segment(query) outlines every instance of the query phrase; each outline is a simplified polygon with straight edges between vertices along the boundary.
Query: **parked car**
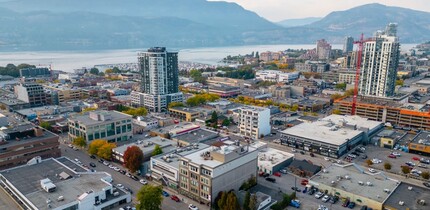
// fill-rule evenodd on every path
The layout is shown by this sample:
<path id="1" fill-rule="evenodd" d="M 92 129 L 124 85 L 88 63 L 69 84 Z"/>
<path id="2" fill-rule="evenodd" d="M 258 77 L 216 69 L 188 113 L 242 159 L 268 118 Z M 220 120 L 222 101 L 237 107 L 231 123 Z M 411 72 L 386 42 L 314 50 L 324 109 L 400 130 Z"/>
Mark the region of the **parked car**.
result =
<path id="1" fill-rule="evenodd" d="M 347 207 L 349 204 L 349 200 L 345 200 L 342 205 L 343 207 Z"/>
<path id="2" fill-rule="evenodd" d="M 300 189 L 296 187 L 294 187 L 290 188 L 294 191 L 300 192 L 301 190 Z"/>
<path id="3" fill-rule="evenodd" d="M 416 164 L 410 161 L 405 163 L 405 164 L 409 166 L 414 167 L 415 165 Z"/>
<path id="4" fill-rule="evenodd" d="M 306 153 L 304 151 L 300 151 L 300 154 L 304 155 Z"/>
<path id="5" fill-rule="evenodd" d="M 354 150 L 354 152 L 359 153 L 363 153 L 363 151 L 357 148 L 357 149 Z"/>
<path id="6" fill-rule="evenodd" d="M 130 192 L 130 194 L 133 194 L 133 192 L 130 188 L 126 188 L 124 189 L 128 192 Z"/>
<path id="7" fill-rule="evenodd" d="M 411 159 L 415 161 L 420 161 L 420 158 L 415 156 Z"/>
<path id="8" fill-rule="evenodd" d="M 311 157 L 315 157 L 315 154 L 311 152 L 310 155 Z"/>
<path id="9" fill-rule="evenodd" d="M 358 153 L 354 151 L 355 152 L 350 153 L 353 155 L 358 156 L 360 155 Z"/>
<path id="10" fill-rule="evenodd" d="M 367 159 L 369 157 L 365 154 L 364 154 L 360 157 L 363 159 Z"/>
<path id="11" fill-rule="evenodd" d="M 329 161 L 331 160 L 327 157 L 324 157 L 324 160 Z"/>
<path id="12" fill-rule="evenodd" d="M 263 176 L 265 178 L 269 177 L 271 175 L 268 173 L 264 173 Z"/>
<path id="13" fill-rule="evenodd" d="M 324 196 L 324 193 L 320 192 L 319 191 L 316 195 L 315 193 L 315 198 L 319 199 Z"/>
<path id="14" fill-rule="evenodd" d="M 103 164 L 104 162 L 104 160 L 103 159 L 99 159 L 98 162 Z"/>
<path id="15" fill-rule="evenodd" d="M 172 195 L 170 198 L 175 201 L 178 202 L 180 202 L 180 200 L 176 195 Z"/>
<path id="16" fill-rule="evenodd" d="M 116 184 L 116 187 L 121 189 L 125 187 L 121 184 Z"/>
<path id="17" fill-rule="evenodd" d="M 142 179 L 141 178 L 139 182 L 144 185 L 148 184 L 146 183 L 148 182 Z"/>
<path id="18" fill-rule="evenodd" d="M 199 210 L 198 207 L 194 206 L 193 204 L 189 204 L 188 209 L 191 210 Z"/>
<path id="19" fill-rule="evenodd" d="M 391 154 L 387 156 L 390 158 L 396 158 L 398 156 L 393 155 L 395 154 Z"/>
<path id="20" fill-rule="evenodd" d="M 91 162 L 88 164 L 92 167 L 96 167 L 96 164 L 92 162 Z"/>
<path id="21" fill-rule="evenodd" d="M 429 188 L 430 188 L 430 182 L 424 182 L 423 185 Z"/>
<path id="22" fill-rule="evenodd" d="M 374 173 L 378 172 L 374 169 L 370 168 L 369 169 L 368 168 L 369 172 Z"/>
<path id="23" fill-rule="evenodd" d="M 169 193 L 167 193 L 167 192 L 163 190 L 162 193 L 163 196 L 165 197 L 169 197 Z"/>
<path id="24" fill-rule="evenodd" d="M 264 180 L 274 183 L 276 182 L 276 179 L 271 177 L 268 177 Z"/>
<path id="25" fill-rule="evenodd" d="M 329 210 L 328 207 L 327 207 L 323 205 L 319 205 L 318 210 Z"/>
<path id="26" fill-rule="evenodd" d="M 428 168 L 427 165 L 421 164 L 416 165 L 421 168 Z"/>
<path id="27" fill-rule="evenodd" d="M 335 204 L 339 199 L 339 197 L 338 196 L 335 196 L 331 197 L 329 202 L 333 204 Z"/>
<path id="28" fill-rule="evenodd" d="M 348 204 L 348 208 L 353 209 L 355 206 L 355 202 L 351 202 Z"/>
<path id="29" fill-rule="evenodd" d="M 281 177 L 281 173 L 280 172 L 276 172 L 272 175 L 279 177 Z"/>
<path id="30" fill-rule="evenodd" d="M 317 191 L 314 187 L 314 189 L 309 190 L 308 194 L 311 195 L 312 195 Z"/>
<path id="31" fill-rule="evenodd" d="M 136 176 L 132 175 L 130 178 L 136 181 L 140 181 L 139 180 Z"/>
<path id="32" fill-rule="evenodd" d="M 326 195 L 322 198 L 323 203 L 324 202 L 328 202 L 330 200 L 330 196 Z"/>
<path id="33" fill-rule="evenodd" d="M 94 155 L 90 155 L 90 158 L 95 159 L 96 159 L 96 156 Z"/>
<path id="34" fill-rule="evenodd" d="M 392 154 L 398 157 L 402 156 L 401 155 L 401 154 L 397 152 L 393 152 Z"/>
<path id="35" fill-rule="evenodd" d="M 291 206 L 295 207 L 296 208 L 300 208 L 301 203 L 300 202 L 299 200 L 291 200 L 290 205 Z"/>
<path id="36" fill-rule="evenodd" d="M 283 170 L 280 170 L 281 173 L 286 174 L 287 174 L 287 170 L 285 169 L 281 169 Z"/>

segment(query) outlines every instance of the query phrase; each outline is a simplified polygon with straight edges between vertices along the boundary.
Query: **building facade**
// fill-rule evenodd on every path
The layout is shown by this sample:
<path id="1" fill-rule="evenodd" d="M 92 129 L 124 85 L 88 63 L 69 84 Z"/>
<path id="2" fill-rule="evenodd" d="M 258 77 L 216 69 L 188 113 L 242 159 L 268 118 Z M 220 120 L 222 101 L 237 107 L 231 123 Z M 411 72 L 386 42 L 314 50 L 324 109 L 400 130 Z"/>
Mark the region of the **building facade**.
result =
<path id="1" fill-rule="evenodd" d="M 381 97 L 389 97 L 394 95 L 398 64 L 399 65 L 400 45 L 396 36 L 394 26 L 389 28 L 384 32 L 377 32 L 376 36 L 364 43 L 363 50 L 359 88 L 360 95 L 376 96 Z"/>
<path id="2" fill-rule="evenodd" d="M 345 53 L 345 54 L 349 52 L 353 51 L 354 38 L 350 36 L 346 36 L 348 37 L 345 37 L 343 48 L 343 53 Z"/>
<path id="3" fill-rule="evenodd" d="M 84 115 L 73 116 L 68 119 L 69 129 L 69 139 L 72 140 L 77 137 L 82 136 L 86 140 L 88 145 L 92 141 L 98 139 L 105 139 L 110 142 L 116 142 L 125 141 L 132 138 L 133 134 L 132 116 L 115 111 L 94 111 Z"/>
<path id="4" fill-rule="evenodd" d="M 51 75 L 51 73 L 49 69 L 47 68 L 24 68 L 19 70 L 20 74 L 20 77 L 28 77 L 32 78 L 37 77 L 50 77 Z"/>
<path id="5" fill-rule="evenodd" d="M 316 54 L 317 52 L 318 59 L 322 60 L 326 60 L 330 58 L 330 54 L 332 46 L 324 39 L 320 40 L 318 40 L 317 43 Z"/>
<path id="6" fill-rule="evenodd" d="M 239 129 L 239 133 L 245 136 L 253 138 L 258 139 L 263 136 L 269 135 L 271 131 L 270 118 L 270 109 L 266 108 L 258 107 L 253 107 L 249 106 L 247 107 L 243 107 L 239 109 L 239 123 L 238 125 Z"/>
<path id="7" fill-rule="evenodd" d="M 260 79 L 264 81 L 279 82 L 290 82 L 299 78 L 299 72 L 284 72 L 276 70 L 261 70 L 256 72 L 256 79 Z"/>
<path id="8" fill-rule="evenodd" d="M 14 87 L 15 94 L 19 100 L 23 101 L 30 104 L 31 107 L 43 106 L 46 102 L 46 96 L 43 88 L 44 87 L 39 84 L 33 83 L 20 83 Z"/>

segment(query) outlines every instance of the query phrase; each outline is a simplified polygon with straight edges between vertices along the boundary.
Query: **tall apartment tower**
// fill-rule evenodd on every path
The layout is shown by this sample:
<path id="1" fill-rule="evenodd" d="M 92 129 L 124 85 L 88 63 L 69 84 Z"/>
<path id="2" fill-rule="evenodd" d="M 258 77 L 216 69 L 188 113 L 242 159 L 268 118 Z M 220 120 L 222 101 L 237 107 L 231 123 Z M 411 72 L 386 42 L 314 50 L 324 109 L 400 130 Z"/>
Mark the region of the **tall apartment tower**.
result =
<path id="1" fill-rule="evenodd" d="M 343 49 L 343 53 L 346 54 L 349 52 L 353 51 L 353 47 L 354 41 L 353 37 L 349 36 L 347 37 L 345 37 Z"/>
<path id="2" fill-rule="evenodd" d="M 372 39 L 364 43 L 363 47 L 363 51 L 361 69 L 359 89 L 360 94 L 363 95 L 381 97 L 389 97 L 394 95 L 395 85 L 399 60 L 400 49 L 400 45 L 396 36 L 397 24 L 390 23 L 387 27 L 385 31 L 378 31 Z"/>
<path id="3" fill-rule="evenodd" d="M 317 50 L 316 48 L 318 59 L 322 60 L 326 60 L 330 58 L 330 52 L 332 48 L 332 46 L 324 39 L 322 39 L 317 41 Z"/>
<path id="4" fill-rule="evenodd" d="M 154 47 L 138 54 L 139 69 L 142 76 L 142 87 L 141 89 L 142 93 L 135 92 L 131 95 L 142 95 L 136 98 L 142 99 L 134 105 L 146 107 L 150 112 L 162 112 L 167 110 L 167 105 L 171 102 L 178 101 L 182 102 L 182 93 L 179 91 L 178 52 L 168 52 L 165 47 Z"/>

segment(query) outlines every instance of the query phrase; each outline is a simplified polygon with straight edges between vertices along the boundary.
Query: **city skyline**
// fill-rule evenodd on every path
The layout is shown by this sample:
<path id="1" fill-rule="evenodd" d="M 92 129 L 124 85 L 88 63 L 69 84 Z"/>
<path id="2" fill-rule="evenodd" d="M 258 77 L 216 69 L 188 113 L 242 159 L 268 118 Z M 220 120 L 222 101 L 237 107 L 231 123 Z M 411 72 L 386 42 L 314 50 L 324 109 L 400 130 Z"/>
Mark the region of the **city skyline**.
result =
<path id="1" fill-rule="evenodd" d="M 258 0 L 208 0 L 211 1 L 220 1 L 233 2 L 238 4 L 246 9 L 254 12 L 266 19 L 275 22 L 287 19 L 298 19 L 310 17 L 323 17 L 327 15 L 331 12 L 351 9 L 351 8 L 367 4 L 376 3 L 392 6 L 402 7 L 421 11 L 430 12 L 430 5 L 427 0 L 411 0 L 407 1 L 401 0 L 363 0 L 359 1 L 353 0 L 325 0 L 323 5 L 319 0 L 305 0 L 301 1 L 281 0 L 268 0 L 264 1 Z M 317 7 L 307 7 L 307 5 L 318 5 Z M 306 10 L 302 9 L 306 6 Z"/>

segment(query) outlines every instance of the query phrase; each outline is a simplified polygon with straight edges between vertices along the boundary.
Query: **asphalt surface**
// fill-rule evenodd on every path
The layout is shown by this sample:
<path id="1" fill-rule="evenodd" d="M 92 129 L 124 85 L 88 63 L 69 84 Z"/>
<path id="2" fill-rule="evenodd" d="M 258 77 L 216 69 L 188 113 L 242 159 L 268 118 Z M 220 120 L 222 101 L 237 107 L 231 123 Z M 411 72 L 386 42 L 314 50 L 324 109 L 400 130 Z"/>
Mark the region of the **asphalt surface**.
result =
<path id="1" fill-rule="evenodd" d="M 142 185 L 141 183 L 130 178 L 120 173 L 113 170 L 108 167 L 97 161 L 99 159 L 91 159 L 89 155 L 86 152 L 81 150 L 75 151 L 67 146 L 68 144 L 67 139 L 66 142 L 60 139 L 61 144 L 60 144 L 62 155 L 69 158 L 73 160 L 76 158 L 82 162 L 82 164 L 89 165 L 90 161 L 96 164 L 95 171 L 103 171 L 108 173 L 112 175 L 114 181 L 113 182 L 114 185 L 121 184 L 133 191 L 132 198 L 132 203 L 126 204 L 123 206 L 134 206 L 136 203 L 136 195 Z M 195 202 L 166 188 L 164 190 L 171 195 L 175 195 L 184 200 L 180 202 L 176 202 L 170 199 L 170 197 L 164 197 L 162 205 L 162 210 L 184 210 L 188 209 L 188 205 L 191 203 L 197 206 L 201 210 L 210 209 L 206 206 L 199 205 Z M 118 164 L 111 162 L 111 164 L 116 166 L 124 170 L 126 169 Z M 156 183 L 150 182 L 148 184 L 154 184 Z M 139 177 L 140 180 L 143 177 Z"/>

